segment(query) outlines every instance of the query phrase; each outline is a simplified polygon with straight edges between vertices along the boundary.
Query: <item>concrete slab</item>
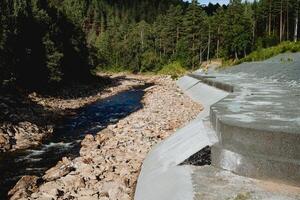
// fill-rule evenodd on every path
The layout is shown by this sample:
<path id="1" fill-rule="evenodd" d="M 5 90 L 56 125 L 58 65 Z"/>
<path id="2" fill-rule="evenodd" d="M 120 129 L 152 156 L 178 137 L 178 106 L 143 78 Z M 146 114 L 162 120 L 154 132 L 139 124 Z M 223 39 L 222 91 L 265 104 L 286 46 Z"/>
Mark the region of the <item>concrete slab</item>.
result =
<path id="1" fill-rule="evenodd" d="M 200 82 L 200 81 L 196 79 L 189 76 L 184 76 L 182 77 L 177 80 L 177 84 L 182 91 L 185 91 L 191 88 L 196 85 L 196 84 Z"/>
<path id="2" fill-rule="evenodd" d="M 300 188 L 271 182 L 257 180 L 236 175 L 228 171 L 221 170 L 216 168 L 212 166 L 204 166 L 202 167 L 192 167 L 193 172 L 192 174 L 192 178 L 194 193 L 194 200 L 293 200 L 300 199 Z"/>
<path id="3" fill-rule="evenodd" d="M 143 172 L 139 178 L 138 186 L 136 190 L 135 197 L 136 200 L 169 200 L 167 199 L 174 200 L 193 200 L 194 195 L 193 193 L 193 189 L 191 175 L 192 171 L 189 166 L 172 166 L 164 170 L 158 169 L 145 173 Z"/>

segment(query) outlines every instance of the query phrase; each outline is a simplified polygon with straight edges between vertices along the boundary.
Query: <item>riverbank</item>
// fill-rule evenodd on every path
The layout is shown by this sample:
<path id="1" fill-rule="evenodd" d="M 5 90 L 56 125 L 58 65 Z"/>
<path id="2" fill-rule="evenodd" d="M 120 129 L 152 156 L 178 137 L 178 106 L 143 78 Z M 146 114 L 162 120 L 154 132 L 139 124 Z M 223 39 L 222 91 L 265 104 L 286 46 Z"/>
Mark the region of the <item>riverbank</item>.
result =
<path id="1" fill-rule="evenodd" d="M 21 90 L 19 91 L 3 91 L 0 97 L 0 108 L 1 112 L 0 121 L 0 153 L 3 152 L 25 149 L 41 144 L 43 140 L 52 135 L 54 129 L 60 120 L 67 116 L 71 116 L 75 114 L 77 110 L 84 106 L 113 95 L 139 85 L 145 84 L 146 80 L 139 80 L 134 77 L 127 76 L 127 77 L 121 74 L 113 75 L 99 74 L 101 78 L 100 80 L 90 84 L 69 86 L 64 89 L 61 89 L 50 95 L 38 94 L 34 92 L 30 93 Z"/>
<path id="2" fill-rule="evenodd" d="M 196 116 L 202 110 L 201 106 L 193 102 L 178 89 L 173 80 L 167 77 L 149 76 L 126 76 L 126 78 L 135 79 L 139 81 L 153 82 L 154 85 L 144 90 L 146 93 L 143 101 L 144 107 L 136 112 L 121 120 L 116 125 L 111 125 L 96 135 L 87 135 L 81 144 L 80 156 L 74 159 L 63 158 L 56 166 L 47 171 L 42 178 L 34 177 L 23 177 L 10 193 L 12 199 L 18 199 L 22 198 L 29 199 L 107 199 L 115 200 L 120 199 L 132 199 L 137 178 L 142 162 L 151 147 L 170 135 L 178 128 L 181 127 Z"/>

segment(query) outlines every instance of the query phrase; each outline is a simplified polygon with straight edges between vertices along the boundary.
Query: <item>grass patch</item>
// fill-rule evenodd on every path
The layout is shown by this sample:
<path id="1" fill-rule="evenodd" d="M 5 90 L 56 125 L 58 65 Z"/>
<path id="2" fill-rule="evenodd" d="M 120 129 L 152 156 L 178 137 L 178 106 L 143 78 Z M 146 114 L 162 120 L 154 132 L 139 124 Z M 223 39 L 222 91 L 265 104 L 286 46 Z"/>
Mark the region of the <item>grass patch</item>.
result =
<path id="1" fill-rule="evenodd" d="M 241 193 L 237 194 L 237 196 L 233 198 L 227 198 L 227 200 L 250 200 L 251 199 L 251 195 L 248 191 L 247 193 Z"/>
<path id="2" fill-rule="evenodd" d="M 300 42 L 291 42 L 287 41 L 279 44 L 279 45 L 268 48 L 265 48 L 257 50 L 251 53 L 247 56 L 241 59 L 236 61 L 233 63 L 234 65 L 239 64 L 245 62 L 259 61 L 264 60 L 279 54 L 281 53 L 290 52 L 296 52 L 300 51 Z"/>
<path id="3" fill-rule="evenodd" d="M 162 69 L 158 71 L 158 74 L 166 75 L 170 75 L 173 79 L 175 79 L 183 75 L 187 72 L 185 68 L 182 66 L 180 62 L 176 61 L 174 62 L 173 62 L 162 67 Z"/>

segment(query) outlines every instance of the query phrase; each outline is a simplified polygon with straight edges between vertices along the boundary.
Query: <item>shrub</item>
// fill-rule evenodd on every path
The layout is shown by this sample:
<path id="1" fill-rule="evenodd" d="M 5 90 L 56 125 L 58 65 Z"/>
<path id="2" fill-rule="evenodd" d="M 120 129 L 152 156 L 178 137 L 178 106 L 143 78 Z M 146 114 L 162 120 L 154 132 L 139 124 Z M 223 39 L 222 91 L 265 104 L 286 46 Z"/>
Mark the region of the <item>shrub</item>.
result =
<path id="1" fill-rule="evenodd" d="M 153 71 L 157 71 L 158 66 L 159 68 L 160 59 L 155 52 L 151 51 L 146 51 L 146 52 L 142 54 L 141 68 L 141 72 Z"/>
<path id="2" fill-rule="evenodd" d="M 162 67 L 162 69 L 157 73 L 165 75 L 171 75 L 172 78 L 176 78 L 185 74 L 186 72 L 185 68 L 182 66 L 180 62 L 176 61 L 174 62 L 173 62 Z"/>
<path id="3" fill-rule="evenodd" d="M 247 62 L 264 60 L 284 52 L 296 52 L 300 51 L 300 42 L 293 42 L 287 41 L 279 44 L 279 45 L 268 48 L 259 49 L 255 51 L 254 51 L 247 56 L 233 63 L 235 64 L 239 64 L 243 62 Z"/>

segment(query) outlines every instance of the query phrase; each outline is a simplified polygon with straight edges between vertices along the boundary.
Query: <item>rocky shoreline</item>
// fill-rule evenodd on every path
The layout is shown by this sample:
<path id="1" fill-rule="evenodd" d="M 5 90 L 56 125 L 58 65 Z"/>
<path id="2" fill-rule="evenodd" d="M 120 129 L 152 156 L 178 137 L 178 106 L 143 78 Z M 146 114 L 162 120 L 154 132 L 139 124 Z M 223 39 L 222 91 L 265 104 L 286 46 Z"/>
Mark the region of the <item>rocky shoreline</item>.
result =
<path id="1" fill-rule="evenodd" d="M 22 149 L 26 149 L 40 144 L 43 140 L 51 135 L 56 124 L 67 115 L 71 115 L 76 113 L 76 110 L 84 106 L 126 90 L 134 86 L 141 85 L 149 80 L 139 80 L 134 77 L 126 76 L 121 74 L 115 75 L 106 75 L 100 74 L 100 76 L 105 76 L 106 82 L 109 80 L 109 83 L 98 82 L 91 85 L 75 86 L 58 92 L 60 93 L 53 96 L 47 96 L 35 93 L 35 92 L 27 94 L 25 91 L 4 92 L 0 96 L 0 108 L 1 112 L 0 121 L 0 153 Z"/>
<path id="2" fill-rule="evenodd" d="M 145 89 L 146 93 L 143 102 L 144 108 L 119 121 L 117 124 L 108 126 L 107 128 L 95 135 L 86 135 L 85 139 L 81 142 L 80 156 L 74 159 L 64 158 L 54 167 L 48 170 L 43 177 L 26 176 L 20 179 L 16 185 L 9 193 L 12 200 L 17 199 L 86 199 L 91 200 L 96 199 L 109 200 L 125 200 L 133 198 L 135 185 L 142 162 L 151 147 L 171 134 L 186 123 L 194 118 L 202 110 L 201 106 L 193 102 L 179 90 L 174 81 L 170 77 L 147 76 L 127 76 L 124 84 L 117 86 L 116 92 L 121 91 L 124 85 L 134 85 L 143 82 L 153 82 L 155 85 Z M 60 105 L 53 103 L 53 105 L 60 106 Z"/>

